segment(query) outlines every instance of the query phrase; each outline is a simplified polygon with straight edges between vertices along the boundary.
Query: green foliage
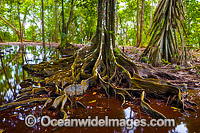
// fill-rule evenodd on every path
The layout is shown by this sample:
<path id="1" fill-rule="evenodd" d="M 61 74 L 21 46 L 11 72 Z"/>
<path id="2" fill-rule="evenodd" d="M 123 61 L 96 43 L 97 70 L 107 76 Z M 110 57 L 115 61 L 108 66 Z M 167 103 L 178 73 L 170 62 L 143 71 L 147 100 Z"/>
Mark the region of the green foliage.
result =
<path id="1" fill-rule="evenodd" d="M 198 47 L 198 46 L 200 42 L 200 1 L 196 0 L 188 0 L 190 1 L 186 1 L 186 12 L 185 16 L 186 16 L 185 26 L 187 27 L 186 31 L 187 35 L 187 40 L 186 40 L 189 45 L 193 45 L 194 47 Z"/>
<path id="2" fill-rule="evenodd" d="M 121 52 L 119 48 L 115 48 L 114 51 L 115 53 L 119 55 Z"/>
<path id="3" fill-rule="evenodd" d="M 97 21 L 97 0 L 75 0 L 74 3 L 75 6 L 73 12 L 73 16 L 69 28 L 69 32 L 67 36 L 69 42 L 80 44 L 86 43 L 92 38 L 96 31 Z M 137 0 L 118 0 L 116 7 L 116 23 L 118 30 L 116 34 L 116 38 L 119 45 L 129 45 L 134 46 L 136 43 L 136 34 L 137 30 L 136 23 Z M 23 33 L 24 39 L 36 41 L 42 41 L 41 20 L 41 0 L 20 0 L 20 16 L 22 24 L 24 24 Z M 55 3 L 57 7 L 57 37 L 60 42 L 62 38 L 62 25 L 61 6 L 62 4 L 60 0 L 44 0 L 44 11 L 45 37 L 47 42 L 51 41 L 55 42 L 55 28 L 56 24 Z M 199 19 L 200 2 L 197 0 L 186 1 L 185 5 L 186 5 L 184 26 L 186 27 L 187 37 L 186 44 L 190 44 L 197 48 L 200 42 Z M 19 24 L 17 8 L 17 1 L 13 0 L 2 0 L 1 3 L 0 15 L 4 18 L 17 29 L 19 30 Z M 18 37 L 14 31 L 4 22 L 0 19 L 0 41 L 18 41 Z M 150 26 L 151 4 L 151 0 L 145 0 L 143 40 L 143 44 L 147 44 L 145 43 L 148 42 L 148 33 Z M 71 1 L 64 1 L 64 10 L 65 14 L 64 18 L 67 23 L 70 13 Z M 153 9 L 155 10 L 156 7 L 155 4 L 158 4 L 158 0 L 154 0 L 154 5 Z M 181 41 L 178 37 L 179 44 Z M 141 6 L 141 0 L 139 2 L 140 6 Z M 138 8 L 141 9 L 141 7 Z"/>
<path id="4" fill-rule="evenodd" d="M 142 57 L 142 62 L 146 63 L 150 63 L 147 57 L 145 56 Z"/>

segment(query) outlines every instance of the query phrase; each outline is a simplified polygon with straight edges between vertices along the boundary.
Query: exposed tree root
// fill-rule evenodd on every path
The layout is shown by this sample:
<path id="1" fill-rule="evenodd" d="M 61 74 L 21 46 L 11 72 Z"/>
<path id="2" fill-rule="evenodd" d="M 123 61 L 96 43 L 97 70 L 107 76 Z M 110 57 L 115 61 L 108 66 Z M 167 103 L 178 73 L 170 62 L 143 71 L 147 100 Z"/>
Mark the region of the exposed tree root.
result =
<path id="1" fill-rule="evenodd" d="M 161 119 L 159 118 L 166 119 L 166 117 L 164 115 L 157 111 L 151 108 L 149 104 L 147 104 L 144 100 L 145 93 L 143 90 L 141 97 L 141 101 L 140 106 L 141 104 L 141 109 L 151 116 L 155 118 Z"/>
<path id="2" fill-rule="evenodd" d="M 31 98 L 33 99 L 28 99 L 23 101 L 15 102 L 10 103 L 1 105 L 0 107 L 0 111 L 2 111 L 6 109 L 8 109 L 14 107 L 21 106 L 25 106 L 32 105 L 32 104 L 45 102 L 48 98 Z"/>
<path id="3" fill-rule="evenodd" d="M 113 94 L 122 97 L 123 102 L 121 106 L 123 106 L 127 100 L 135 101 L 134 97 L 141 97 L 140 103 L 141 109 L 149 115 L 155 118 L 166 118 L 164 115 L 153 109 L 145 99 L 144 94 L 148 97 L 163 99 L 168 101 L 168 105 L 174 106 L 181 109 L 182 112 L 185 109 L 184 100 L 181 93 L 181 88 L 163 80 L 152 78 L 148 78 L 146 79 L 138 75 L 141 74 L 150 73 L 151 69 L 146 69 L 146 67 L 139 67 L 134 63 L 127 57 L 117 48 L 113 49 L 113 48 L 110 44 L 110 47 L 105 47 L 103 43 L 95 45 L 96 40 L 95 37 L 86 46 L 76 51 L 75 56 L 71 56 L 66 58 L 62 58 L 55 61 L 43 62 L 37 65 L 31 65 L 27 64 L 23 66 L 24 69 L 36 76 L 40 76 L 43 80 L 40 84 L 44 87 L 38 88 L 29 87 L 21 90 L 16 102 L 11 103 L 0 106 L 0 111 L 12 107 L 29 105 L 36 102 L 46 102 L 43 107 L 42 110 L 49 104 L 53 101 L 50 109 L 60 108 L 61 115 L 64 119 L 68 117 L 67 113 L 64 110 L 64 106 L 68 100 L 72 105 L 71 97 L 82 95 L 85 93 L 88 88 L 96 86 L 101 83 L 101 88 L 105 89 L 105 93 L 109 96 Z M 23 100 L 27 98 L 32 97 L 39 94 L 48 94 L 50 98 L 35 98 Z M 159 73 L 155 74 L 159 77 L 163 77 L 163 73 Z M 83 107 L 85 106 L 78 101 L 76 103 Z M 169 77 L 173 79 L 176 77 Z"/>

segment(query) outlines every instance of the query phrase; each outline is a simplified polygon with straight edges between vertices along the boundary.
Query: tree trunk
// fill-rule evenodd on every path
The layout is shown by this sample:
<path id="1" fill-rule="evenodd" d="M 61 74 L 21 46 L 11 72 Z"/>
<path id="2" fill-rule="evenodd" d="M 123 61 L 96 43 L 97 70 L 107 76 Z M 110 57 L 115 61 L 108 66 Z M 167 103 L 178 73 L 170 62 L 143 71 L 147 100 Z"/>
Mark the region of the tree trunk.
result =
<path id="1" fill-rule="evenodd" d="M 183 1 L 181 0 L 160 0 L 157 6 L 154 14 L 154 18 L 152 23 L 152 27 L 149 33 L 150 35 L 150 40 L 148 45 L 140 57 L 140 60 L 144 60 L 142 59 L 144 56 L 149 58 L 148 59 L 153 66 L 158 66 L 162 65 L 162 59 L 169 62 L 174 63 L 184 64 L 185 66 L 186 60 L 186 55 L 187 55 L 185 43 L 183 36 L 184 27 L 183 20 L 184 16 Z M 181 49 L 179 49 L 178 40 L 182 41 L 181 42 Z M 183 12 L 179 14 L 179 17 L 177 17 L 177 12 Z M 180 37 L 176 35 L 177 31 L 179 32 Z"/>
<path id="2" fill-rule="evenodd" d="M 8 26 L 14 30 L 18 37 L 18 38 L 20 42 L 20 33 L 15 27 L 2 17 L 0 15 L 0 19 L 2 19 Z"/>
<path id="3" fill-rule="evenodd" d="M 73 22 L 72 35 L 71 39 L 72 45 L 74 42 L 74 37 L 75 27 L 75 23 Z"/>
<path id="4" fill-rule="evenodd" d="M 66 28 L 64 16 L 64 5 L 63 0 L 62 1 L 62 21 L 63 25 L 62 23 L 63 26 L 62 33 L 66 34 Z"/>
<path id="5" fill-rule="evenodd" d="M 190 16 L 188 11 L 187 15 L 188 13 L 188 19 L 187 30 L 186 35 L 190 34 L 189 33 L 190 25 Z"/>
<path id="6" fill-rule="evenodd" d="M 68 35 L 69 27 L 71 20 L 73 16 L 73 12 L 74 4 L 74 0 L 71 0 L 71 6 L 70 15 L 67 23 L 66 32 L 67 36 Z"/>
<path id="7" fill-rule="evenodd" d="M 18 16 L 20 29 L 20 42 L 24 41 L 21 39 L 23 39 L 22 32 L 21 22 L 20 17 L 20 11 L 19 4 L 19 0 L 18 1 L 18 7 L 17 5 L 18 12 Z"/>
<path id="8" fill-rule="evenodd" d="M 148 29 L 151 29 L 152 25 L 153 12 L 153 0 L 152 1 L 151 11 L 150 20 L 150 28 Z"/>
<path id="9" fill-rule="evenodd" d="M 41 17 L 42 21 L 42 36 L 43 44 L 44 56 L 43 60 L 46 61 L 46 52 L 45 39 L 45 35 L 44 22 L 44 9 L 43 0 L 41 0 L 42 2 L 42 19 Z"/>
<path id="10" fill-rule="evenodd" d="M 55 0 L 55 20 L 56 18 L 55 27 L 55 42 L 57 43 L 58 42 L 57 35 L 57 0 Z"/>
<path id="11" fill-rule="evenodd" d="M 71 6 L 70 15 L 67 23 L 67 27 L 65 28 L 64 13 L 63 0 L 62 1 L 62 9 L 63 25 L 64 25 L 63 28 L 63 33 L 66 33 L 62 35 L 61 40 L 61 44 L 59 46 L 59 51 L 60 49 L 62 54 L 72 55 L 75 53 L 73 53 L 76 48 L 77 50 L 77 47 L 73 45 L 68 42 L 68 38 L 66 37 L 68 37 L 68 33 L 71 20 L 73 15 L 74 1 L 74 0 L 71 1 Z"/>
<path id="12" fill-rule="evenodd" d="M 137 23 L 136 21 L 137 25 L 137 29 L 136 38 L 137 39 L 136 43 L 136 47 L 139 47 L 139 0 L 137 0 Z"/>
<path id="13" fill-rule="evenodd" d="M 140 30 L 140 34 L 139 47 L 142 47 L 143 45 L 142 39 L 143 37 L 143 30 L 144 16 L 144 12 L 145 0 L 142 0 L 142 4 L 141 13 L 141 17 Z"/>

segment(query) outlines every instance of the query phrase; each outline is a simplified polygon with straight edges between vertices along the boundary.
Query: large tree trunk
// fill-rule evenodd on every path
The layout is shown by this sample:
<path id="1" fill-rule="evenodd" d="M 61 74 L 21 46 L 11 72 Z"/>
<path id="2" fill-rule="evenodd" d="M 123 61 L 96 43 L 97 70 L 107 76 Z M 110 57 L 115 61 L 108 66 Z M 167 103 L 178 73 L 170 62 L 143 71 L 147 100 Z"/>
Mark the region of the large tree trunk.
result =
<path id="1" fill-rule="evenodd" d="M 149 58 L 150 63 L 155 66 L 157 66 L 161 65 L 162 58 L 163 60 L 173 63 L 177 63 L 186 65 L 186 54 L 187 56 L 186 48 L 183 36 L 183 34 L 182 30 L 184 30 L 183 19 L 184 18 L 183 14 L 184 12 L 182 0 L 161 0 L 163 1 L 159 1 L 154 14 L 154 18 L 151 30 L 150 31 L 150 37 L 151 37 L 148 45 L 141 56 L 141 57 L 145 56 Z M 180 40 L 182 45 L 180 49 L 179 50 L 178 41 L 178 36 L 176 35 L 177 29 L 178 31 L 180 36 Z M 142 60 L 142 58 L 139 59 Z"/>

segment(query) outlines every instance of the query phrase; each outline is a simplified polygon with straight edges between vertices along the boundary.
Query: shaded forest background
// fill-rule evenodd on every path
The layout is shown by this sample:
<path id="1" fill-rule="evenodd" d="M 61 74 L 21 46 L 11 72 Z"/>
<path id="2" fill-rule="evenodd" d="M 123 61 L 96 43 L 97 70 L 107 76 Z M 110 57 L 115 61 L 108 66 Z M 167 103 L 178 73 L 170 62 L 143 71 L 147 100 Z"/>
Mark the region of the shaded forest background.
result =
<path id="1" fill-rule="evenodd" d="M 70 43 L 79 44 L 85 44 L 92 38 L 95 33 L 96 29 L 97 15 L 97 0 L 19 0 L 20 1 L 12 0 L 1 0 L 0 21 L 0 42 L 14 42 L 20 40 L 20 32 L 24 41 L 34 41 L 32 42 L 42 41 L 42 1 L 43 1 L 44 22 L 44 26 L 45 42 L 61 42 L 62 35 L 65 33 Z M 117 3 L 116 26 L 117 36 L 116 34 L 117 41 L 119 45 L 125 45 L 141 47 L 147 46 L 149 39 L 148 35 L 151 24 L 153 20 L 153 16 L 158 0 L 118 0 Z M 185 20 L 183 23 L 185 28 L 185 32 L 184 36 L 185 40 L 187 46 L 198 47 L 200 42 L 200 2 L 197 0 L 188 0 L 184 1 L 185 9 Z M 21 27 L 21 33 L 20 30 L 20 25 Z M 180 42 L 182 41 L 178 40 Z"/>

